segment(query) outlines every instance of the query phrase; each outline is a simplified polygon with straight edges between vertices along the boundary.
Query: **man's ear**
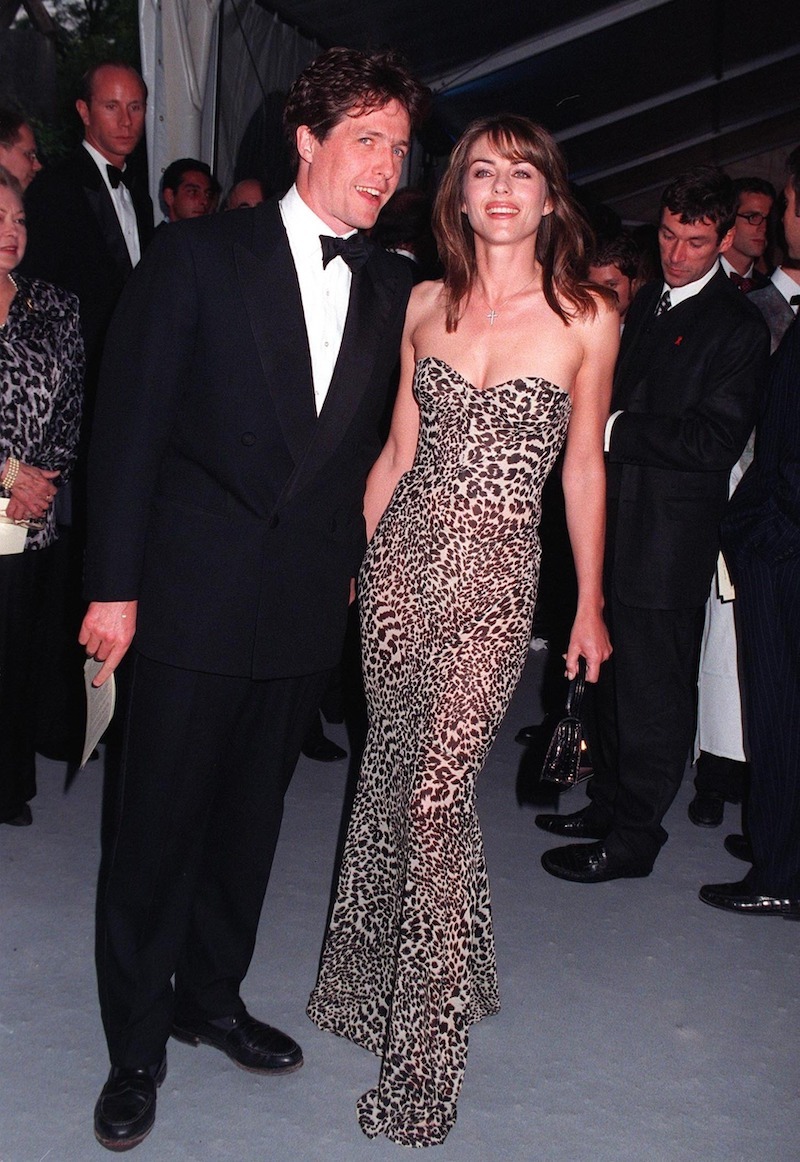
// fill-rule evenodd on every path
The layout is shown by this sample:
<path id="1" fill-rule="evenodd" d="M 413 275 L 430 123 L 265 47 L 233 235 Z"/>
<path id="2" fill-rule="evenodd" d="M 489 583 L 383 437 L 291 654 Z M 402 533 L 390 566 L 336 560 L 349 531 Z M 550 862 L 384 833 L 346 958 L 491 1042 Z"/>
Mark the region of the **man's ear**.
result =
<path id="1" fill-rule="evenodd" d="M 319 144 L 310 127 L 306 125 L 300 125 L 296 131 L 296 146 L 299 158 L 303 161 L 311 163 L 315 147 Z"/>
<path id="2" fill-rule="evenodd" d="M 735 234 L 735 227 L 732 227 L 723 237 L 719 245 L 719 253 L 721 254 L 729 250 L 733 242 Z"/>
<path id="3" fill-rule="evenodd" d="M 89 108 L 86 102 L 81 99 L 75 101 L 75 106 L 78 113 L 84 126 L 88 128 L 90 117 Z"/>

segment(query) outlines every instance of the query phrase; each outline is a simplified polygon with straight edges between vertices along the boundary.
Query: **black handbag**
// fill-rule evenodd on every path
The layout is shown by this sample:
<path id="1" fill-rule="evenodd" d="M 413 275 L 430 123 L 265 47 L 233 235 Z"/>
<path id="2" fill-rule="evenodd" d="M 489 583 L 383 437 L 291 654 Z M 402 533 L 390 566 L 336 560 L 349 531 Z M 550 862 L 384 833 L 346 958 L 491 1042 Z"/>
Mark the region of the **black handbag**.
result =
<path id="1" fill-rule="evenodd" d="M 551 782 L 566 790 L 591 776 L 591 768 L 584 768 L 582 773 L 580 765 L 582 736 L 581 709 L 586 683 L 586 659 L 581 656 L 578 661 L 578 672 L 569 685 L 564 714 L 556 726 L 545 758 L 541 776 L 542 780 Z"/>

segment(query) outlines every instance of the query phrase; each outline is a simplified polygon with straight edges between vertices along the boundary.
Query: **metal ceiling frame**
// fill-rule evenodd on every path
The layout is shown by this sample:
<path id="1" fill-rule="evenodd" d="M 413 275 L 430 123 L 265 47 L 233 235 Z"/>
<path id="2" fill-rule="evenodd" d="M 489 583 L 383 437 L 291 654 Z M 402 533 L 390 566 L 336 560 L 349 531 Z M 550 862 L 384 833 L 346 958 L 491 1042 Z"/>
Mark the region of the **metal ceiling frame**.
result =
<path id="1" fill-rule="evenodd" d="M 560 26 L 547 33 L 527 39 L 500 51 L 434 77 L 425 78 L 435 95 L 456 91 L 460 87 L 571 42 L 672 2 L 672 0 L 623 0 L 592 15 Z"/>

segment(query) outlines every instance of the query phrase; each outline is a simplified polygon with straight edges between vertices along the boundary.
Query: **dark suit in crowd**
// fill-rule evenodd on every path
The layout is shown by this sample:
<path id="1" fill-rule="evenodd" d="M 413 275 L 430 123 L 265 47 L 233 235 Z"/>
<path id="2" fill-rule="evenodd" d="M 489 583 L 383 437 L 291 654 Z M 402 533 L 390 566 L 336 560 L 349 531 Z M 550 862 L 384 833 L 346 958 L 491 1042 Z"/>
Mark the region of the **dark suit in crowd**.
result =
<path id="1" fill-rule="evenodd" d="M 744 704 L 751 765 L 748 825 L 754 863 L 744 882 L 752 894 L 800 901 L 800 702 L 800 325 L 794 321 L 771 360 L 769 385 L 757 424 L 755 458 L 733 496 L 722 524 L 723 549 L 736 589 L 737 626 L 742 650 Z"/>
<path id="2" fill-rule="evenodd" d="M 104 336 L 112 314 L 132 267 L 122 231 L 110 197 L 94 159 L 82 145 L 65 159 L 39 174 L 26 195 L 26 215 L 28 227 L 28 244 L 21 271 L 72 291 L 79 297 L 82 328 L 87 359 L 87 381 L 92 392 L 98 374 Z M 142 253 L 152 236 L 154 227 L 152 204 L 143 179 L 131 177 L 129 186 L 136 215 Z"/>
<path id="3" fill-rule="evenodd" d="M 90 516 L 86 595 L 91 601 L 139 600 L 123 765 L 128 774 L 112 814 L 100 878 L 97 950 L 101 1005 L 113 1065 L 133 1067 L 160 1059 L 173 1022 L 244 1011 L 238 987 L 248 967 L 281 820 L 283 798 L 309 722 L 342 651 L 350 585 L 365 547 L 362 501 L 367 473 L 379 449 L 377 431 L 397 353 L 411 281 L 405 264 L 375 247 L 365 266 L 353 274 L 346 328 L 327 398 L 318 419 L 299 287 L 279 207 L 272 202 L 161 231 L 126 288 L 108 335 L 90 462 Z M 148 834 L 151 858 L 142 858 L 141 837 Z M 169 979 L 177 963 L 174 998 Z"/>
<path id="4" fill-rule="evenodd" d="M 93 158 L 81 144 L 71 155 L 38 175 L 26 197 L 28 244 L 21 271 L 66 289 L 78 295 L 86 359 L 82 437 L 72 481 L 57 497 L 56 510 L 60 531 L 49 591 L 45 601 L 47 656 L 37 730 L 37 750 L 54 758 L 77 762 L 82 750 L 85 714 L 82 674 L 83 655 L 75 640 L 84 609 L 81 592 L 85 529 L 86 456 L 103 345 L 110 319 L 132 267 L 125 240 L 107 188 Z M 142 252 L 154 233 L 152 205 L 143 180 L 139 183 L 130 175 L 129 180 Z"/>
<path id="5" fill-rule="evenodd" d="M 769 328 L 771 337 L 771 348 L 773 352 L 777 349 L 786 331 L 795 317 L 792 308 L 782 293 L 769 281 L 766 286 L 751 293 L 749 299 L 757 306 Z M 800 286 L 797 293 L 800 294 Z"/>
<path id="6" fill-rule="evenodd" d="M 615 653 L 602 670 L 595 697 L 596 720 L 590 743 L 596 773 L 589 786 L 593 819 L 603 833 L 609 862 L 647 872 L 668 836 L 661 822 L 681 782 L 694 731 L 698 658 L 705 606 L 719 548 L 718 524 L 727 504 L 729 475 L 752 429 L 757 389 L 769 342 L 763 320 L 720 269 L 698 293 L 656 318 L 662 283 L 650 283 L 637 297 L 629 311 L 616 372 L 611 411 L 623 410 L 612 427 L 608 457 L 608 517 L 605 568 L 606 613 Z"/>

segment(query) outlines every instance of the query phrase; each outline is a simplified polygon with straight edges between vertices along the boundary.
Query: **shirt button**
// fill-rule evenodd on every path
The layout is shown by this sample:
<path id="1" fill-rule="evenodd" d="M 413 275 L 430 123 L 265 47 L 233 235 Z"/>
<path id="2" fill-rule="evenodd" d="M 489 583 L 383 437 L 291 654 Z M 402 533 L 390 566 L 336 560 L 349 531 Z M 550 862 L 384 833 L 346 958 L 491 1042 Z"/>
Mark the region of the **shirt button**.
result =
<path id="1" fill-rule="evenodd" d="M 254 433 L 250 432 L 245 432 L 241 437 L 241 442 L 244 446 L 248 447 L 254 445 L 256 441 L 256 437 Z"/>

